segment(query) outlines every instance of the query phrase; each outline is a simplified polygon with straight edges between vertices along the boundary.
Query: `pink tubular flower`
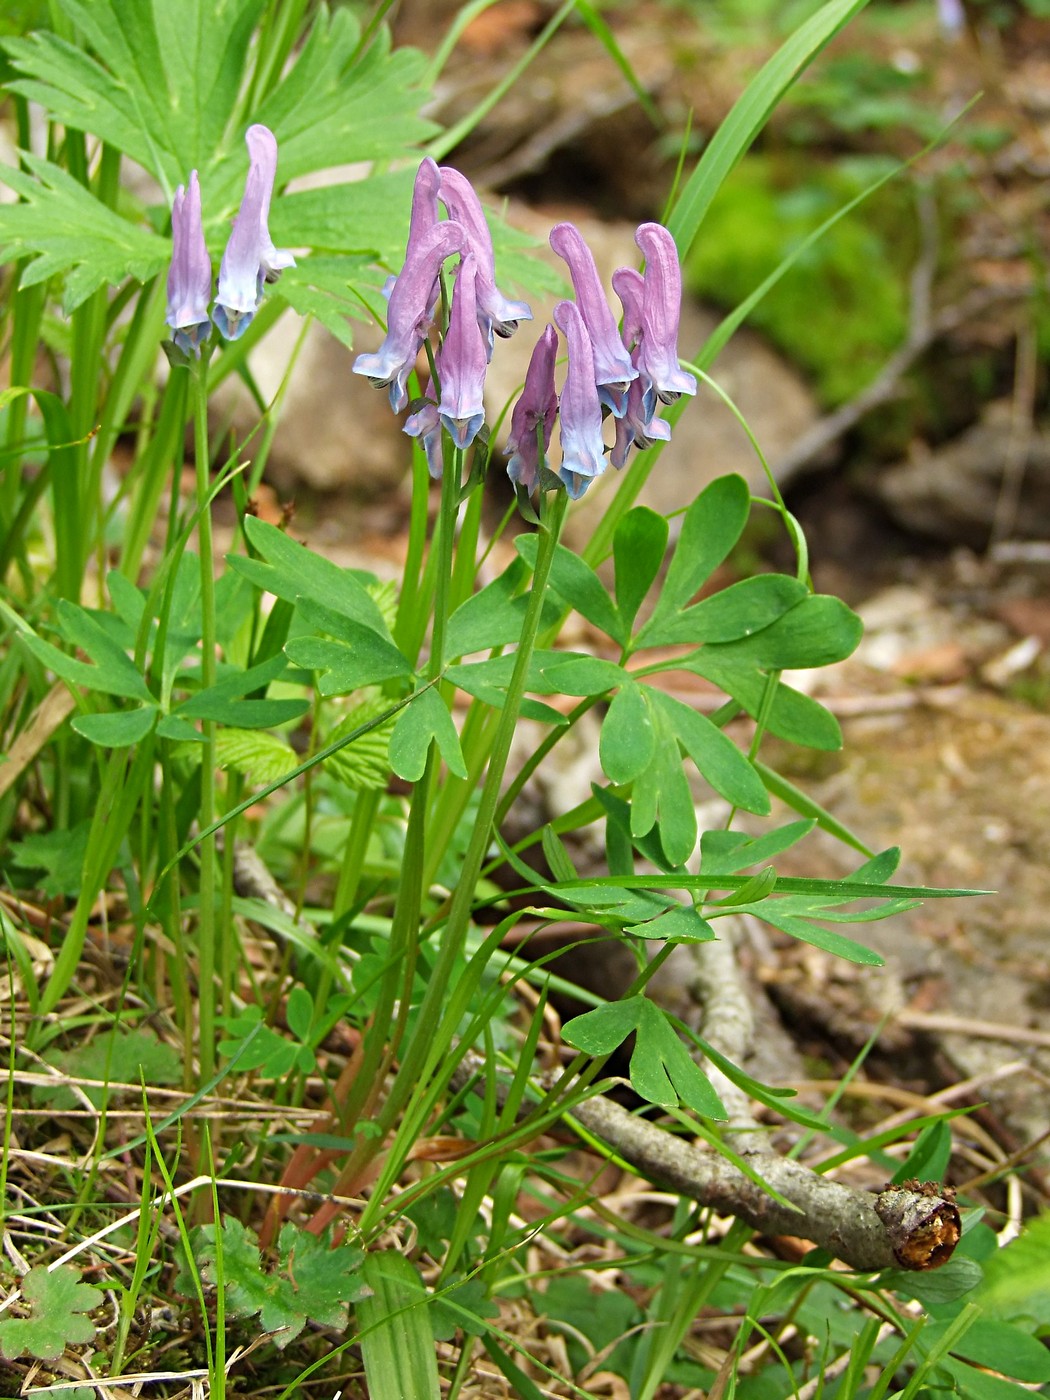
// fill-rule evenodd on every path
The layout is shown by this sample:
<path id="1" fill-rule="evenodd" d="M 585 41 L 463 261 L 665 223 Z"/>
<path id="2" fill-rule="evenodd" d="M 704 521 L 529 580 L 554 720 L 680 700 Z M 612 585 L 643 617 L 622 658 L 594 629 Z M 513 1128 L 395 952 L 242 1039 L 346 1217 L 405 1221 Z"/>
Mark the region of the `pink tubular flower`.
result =
<path id="1" fill-rule="evenodd" d="M 211 328 L 208 307 L 211 295 L 212 269 L 202 230 L 201 196 L 197 172 L 193 170 L 190 175 L 188 187 L 179 186 L 174 197 L 172 213 L 173 253 L 167 280 L 167 307 L 166 324 L 172 329 L 174 341 L 185 354 L 199 358 L 201 344 L 208 338 Z"/>
<path id="2" fill-rule="evenodd" d="M 478 322 L 485 339 L 487 358 L 491 359 L 495 336 L 506 338 L 512 335 L 522 320 L 532 320 L 532 312 L 527 303 L 506 298 L 496 286 L 494 255 L 491 237 L 481 204 L 470 182 L 458 171 L 450 167 L 440 167 L 440 182 L 439 198 L 444 203 L 450 218 L 463 225 L 477 268 L 476 294 Z"/>
<path id="3" fill-rule="evenodd" d="M 467 253 L 460 264 L 455 283 L 448 329 L 441 347 L 438 364 L 441 387 L 438 414 L 442 425 L 458 449 L 466 449 L 485 423 L 483 398 L 487 356 L 482 332 L 478 323 L 476 292 L 477 266 L 473 253 Z"/>
<path id="4" fill-rule="evenodd" d="M 578 305 L 592 348 L 597 388 L 600 399 L 616 417 L 621 416 L 625 410 L 627 386 L 638 374 L 620 337 L 615 320 L 604 294 L 593 255 L 575 226 L 567 222 L 555 226 L 549 237 L 550 246 L 568 265 Z"/>
<path id="5" fill-rule="evenodd" d="M 510 479 L 530 493 L 537 487 L 539 468 L 539 448 L 538 433 L 541 427 L 544 454 L 549 446 L 554 420 L 558 410 L 558 398 L 555 386 L 555 363 L 557 356 L 558 340 L 555 328 L 548 324 L 534 347 L 526 375 L 522 392 L 513 411 L 506 452 L 510 459 L 507 469 Z"/>
<path id="6" fill-rule="evenodd" d="M 659 223 L 642 223 L 634 238 L 646 259 L 642 304 L 642 329 L 638 362 L 639 370 L 652 387 L 646 391 L 648 401 L 650 393 L 663 403 L 675 402 L 682 394 L 695 395 L 697 387 L 696 378 L 679 367 L 677 348 L 681 303 L 681 275 L 676 246 L 670 232 Z"/>
<path id="7" fill-rule="evenodd" d="M 213 319 L 225 338 L 236 339 L 247 329 L 259 305 L 264 285 L 276 281 L 281 270 L 296 263 L 292 253 L 275 248 L 268 231 L 268 216 L 277 169 L 277 143 L 271 131 L 260 123 L 248 128 L 246 138 L 251 162 L 242 201 L 222 259 Z"/>
<path id="8" fill-rule="evenodd" d="M 440 171 L 434 159 L 427 156 L 420 164 L 414 182 L 406 256 L 406 262 L 410 251 L 428 230 L 439 222 L 438 196 L 440 185 Z M 391 275 L 386 281 L 382 290 L 387 300 L 397 277 Z M 435 277 L 430 313 L 432 318 L 439 289 L 438 281 Z"/>
<path id="9" fill-rule="evenodd" d="M 554 309 L 554 321 L 566 337 L 568 348 L 568 371 L 560 402 L 562 462 L 559 473 L 571 498 L 579 499 L 593 479 L 605 471 L 601 405 L 595 379 L 595 361 L 590 338 L 581 311 L 575 303 L 563 300 Z"/>
<path id="10" fill-rule="evenodd" d="M 402 411 L 408 403 L 406 381 L 430 327 L 433 308 L 433 287 L 443 261 L 453 253 L 465 251 L 466 237 L 460 224 L 450 221 L 437 224 L 426 230 L 407 251 L 405 264 L 390 290 L 386 337 L 376 352 L 358 355 L 351 370 L 369 379 L 377 388 L 388 388 L 391 406 L 396 413 Z"/>

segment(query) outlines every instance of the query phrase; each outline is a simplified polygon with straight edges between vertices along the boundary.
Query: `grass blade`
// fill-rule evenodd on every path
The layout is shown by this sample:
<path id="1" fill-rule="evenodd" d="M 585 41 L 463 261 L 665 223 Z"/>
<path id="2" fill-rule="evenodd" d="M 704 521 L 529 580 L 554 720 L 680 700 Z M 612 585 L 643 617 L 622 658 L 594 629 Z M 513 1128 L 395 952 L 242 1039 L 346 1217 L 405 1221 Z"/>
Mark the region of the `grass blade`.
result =
<path id="1" fill-rule="evenodd" d="M 414 1266 L 400 1253 L 389 1250 L 368 1255 L 362 1267 L 362 1275 L 373 1295 L 357 1304 L 357 1318 L 361 1328 L 360 1346 L 371 1400 L 441 1400 L 433 1333 L 426 1307 L 426 1290 Z"/>

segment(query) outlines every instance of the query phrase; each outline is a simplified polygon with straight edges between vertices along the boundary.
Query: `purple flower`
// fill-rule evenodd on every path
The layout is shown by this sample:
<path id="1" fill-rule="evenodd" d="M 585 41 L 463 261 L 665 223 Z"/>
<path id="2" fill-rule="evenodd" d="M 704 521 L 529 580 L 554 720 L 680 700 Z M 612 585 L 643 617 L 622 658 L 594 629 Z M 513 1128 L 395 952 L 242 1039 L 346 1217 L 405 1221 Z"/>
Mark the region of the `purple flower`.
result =
<path id="1" fill-rule="evenodd" d="M 459 449 L 466 449 L 484 424 L 483 394 L 487 361 L 484 337 L 478 322 L 476 292 L 477 265 L 472 252 L 463 257 L 457 274 L 448 327 L 440 350 L 438 365 L 441 389 L 438 413 L 442 425 Z"/>
<path id="2" fill-rule="evenodd" d="M 961 0 L 937 0 L 937 10 L 939 25 L 943 32 L 951 38 L 955 38 L 964 30 L 966 22 L 965 12 Z"/>
<path id="3" fill-rule="evenodd" d="M 441 178 L 439 169 L 432 157 L 426 157 L 419 166 L 414 182 L 406 258 L 406 262 L 410 251 L 430 228 L 437 224 L 439 219 L 438 196 Z M 387 300 L 397 277 L 388 277 L 382 291 Z M 432 318 L 439 289 L 439 283 L 435 277 L 430 314 Z"/>
<path id="4" fill-rule="evenodd" d="M 211 326 L 208 310 L 211 295 L 212 269 L 202 230 L 201 196 L 197 173 L 195 169 L 190 175 L 188 187 L 178 186 L 172 208 L 173 254 L 167 281 L 167 307 L 166 324 L 173 330 L 173 340 L 186 355 L 199 358 L 201 344 L 209 337 Z"/>
<path id="5" fill-rule="evenodd" d="M 403 411 L 408 401 L 406 381 L 430 328 L 433 310 L 433 287 L 443 261 L 453 253 L 463 251 L 466 246 L 466 236 L 460 224 L 451 221 L 435 224 L 424 232 L 407 250 L 405 263 L 390 292 L 388 305 L 387 334 L 377 352 L 358 355 L 352 368 L 353 372 L 365 376 L 378 388 L 389 388 L 390 403 L 395 412 Z"/>
<path id="6" fill-rule="evenodd" d="M 592 349 L 599 397 L 617 418 L 625 411 L 627 387 L 637 374 L 621 338 L 612 312 L 605 297 L 593 256 L 579 232 L 572 223 L 561 223 L 553 229 L 549 238 L 551 247 L 568 265 L 577 301 Z"/>
<path id="7" fill-rule="evenodd" d="M 224 338 L 236 339 L 247 329 L 259 305 L 264 285 L 276 281 L 281 269 L 296 265 L 292 253 L 275 248 L 268 232 L 268 215 L 277 168 L 277 144 L 271 130 L 256 123 L 246 133 L 250 164 L 244 195 L 223 255 L 213 318 Z"/>
<path id="8" fill-rule="evenodd" d="M 681 301 L 681 276 L 676 246 L 670 232 L 658 223 L 642 223 L 634 238 L 646 259 L 642 303 L 642 327 L 638 368 L 651 387 L 646 390 L 647 402 L 651 393 L 663 403 L 675 402 L 682 394 L 695 395 L 697 386 L 695 377 L 679 368 L 677 348 Z"/>
<path id="9" fill-rule="evenodd" d="M 428 471 L 433 479 L 440 480 L 443 472 L 443 460 L 440 424 L 434 381 L 431 377 L 428 383 L 425 402 L 406 419 L 403 430 L 406 434 L 420 439 L 426 456 Z"/>
<path id="10" fill-rule="evenodd" d="M 623 306 L 622 339 L 628 349 L 632 348 L 641 337 L 643 325 L 644 278 L 635 268 L 622 267 L 613 271 L 612 284 Z"/>
<path id="11" fill-rule="evenodd" d="M 626 410 L 622 418 L 616 420 L 615 440 L 610 457 L 611 464 L 619 470 L 624 466 L 632 446 L 644 450 L 658 441 L 669 441 L 671 434 L 670 425 L 655 416 L 658 404 L 648 375 L 640 370 L 638 378 L 631 382 L 627 395 Z M 618 268 L 613 274 L 612 282 L 624 309 L 622 337 L 627 345 L 633 345 L 632 362 L 637 368 L 641 359 L 644 324 L 645 280 L 634 268 Z"/>
<path id="12" fill-rule="evenodd" d="M 622 418 L 616 420 L 615 440 L 610 456 L 610 461 L 615 468 L 620 469 L 625 465 L 630 448 L 634 446 L 640 451 L 647 449 L 656 443 L 670 441 L 671 427 L 666 421 L 655 416 L 656 410 L 655 402 L 647 404 L 646 400 L 653 397 L 646 394 L 645 383 L 641 376 L 630 384 L 627 396 L 626 410 Z"/>
<path id="13" fill-rule="evenodd" d="M 539 467 L 539 451 L 538 430 L 542 427 L 543 453 L 549 446 L 554 420 L 558 410 L 558 398 L 555 386 L 555 362 L 557 357 L 558 339 L 555 328 L 548 324 L 534 347 L 526 375 L 522 392 L 513 411 L 509 438 L 505 450 L 510 459 L 507 469 L 510 479 L 530 493 L 537 487 Z"/>
<path id="14" fill-rule="evenodd" d="M 533 319 L 528 303 L 507 299 L 496 286 L 494 256 L 491 237 L 481 204 L 471 184 L 460 172 L 450 167 L 440 167 L 441 183 L 439 197 L 446 207 L 449 217 L 464 227 L 477 267 L 477 316 L 486 344 L 487 358 L 491 359 L 495 334 L 506 339 L 514 333 L 520 321 Z"/>
<path id="15" fill-rule="evenodd" d="M 562 301 L 554 309 L 554 320 L 568 342 L 568 371 L 560 402 L 562 462 L 559 473 L 571 498 L 578 499 L 593 479 L 605 471 L 601 405 L 595 379 L 595 362 L 590 337 L 580 310 L 574 302 Z"/>

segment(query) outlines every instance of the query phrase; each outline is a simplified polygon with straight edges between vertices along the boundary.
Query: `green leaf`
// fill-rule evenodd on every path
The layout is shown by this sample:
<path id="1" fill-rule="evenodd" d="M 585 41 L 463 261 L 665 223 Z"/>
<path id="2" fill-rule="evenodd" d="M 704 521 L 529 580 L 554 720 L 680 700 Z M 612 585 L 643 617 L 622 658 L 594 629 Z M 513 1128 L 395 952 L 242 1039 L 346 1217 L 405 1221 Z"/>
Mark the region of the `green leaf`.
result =
<path id="1" fill-rule="evenodd" d="M 321 604 L 333 612 L 358 623 L 390 642 L 390 633 L 382 612 L 363 581 L 354 571 L 342 568 L 293 540 L 282 531 L 255 517 L 245 517 L 244 524 L 246 536 L 265 562 L 238 555 L 227 555 L 227 562 L 236 571 L 242 573 L 259 586 L 294 604 L 303 596 Z"/>
<path id="2" fill-rule="evenodd" d="M 295 768 L 300 759 L 285 739 L 263 731 L 223 728 L 216 736 L 216 760 L 219 767 L 237 772 L 254 784 L 263 785 L 275 781 Z"/>
<path id="3" fill-rule="evenodd" d="M 156 704 L 130 710 L 74 716 L 70 721 L 71 728 L 94 744 L 108 748 L 128 747 L 142 740 L 152 729 L 160 713 Z"/>
<path id="4" fill-rule="evenodd" d="M 1038 1383 L 1050 1381 L 1050 1352 L 1043 1342 L 1032 1336 L 1029 1329 L 1002 1319 L 978 1317 L 952 1349 L 953 1355 L 1020 1381 Z M 928 1328 L 923 1340 L 933 1342 L 942 1328 L 946 1329 L 947 1323 L 934 1322 Z"/>
<path id="5" fill-rule="evenodd" d="M 30 1309 L 27 1317 L 8 1316 L 0 1320 L 0 1355 L 11 1361 L 24 1354 L 46 1361 L 58 1359 L 69 1345 L 83 1345 L 91 1342 L 95 1334 L 95 1326 L 84 1314 L 99 1306 L 105 1298 L 101 1290 L 80 1282 L 80 1273 L 69 1264 L 50 1269 L 40 1265 L 33 1267 L 22 1280 L 21 1292 Z"/>
<path id="6" fill-rule="evenodd" d="M 345 621 L 344 628 L 354 630 L 354 643 L 311 637 L 293 638 L 285 644 L 284 652 L 296 665 L 323 673 L 317 687 L 322 696 L 343 694 L 390 679 L 405 678 L 411 675 L 411 666 L 399 650 L 367 627 Z"/>
<path id="7" fill-rule="evenodd" d="M 19 632 L 19 638 L 40 661 L 57 676 L 70 683 L 82 685 L 89 690 L 153 703 L 153 698 L 141 675 L 126 654 L 112 641 L 103 628 L 80 610 L 81 616 L 78 620 L 82 625 L 78 629 L 83 637 L 89 636 L 92 650 L 87 653 L 98 663 L 93 665 L 75 659 L 38 637 Z M 85 650 L 89 649 L 81 642 L 77 642 Z"/>
<path id="8" fill-rule="evenodd" d="M 564 846 L 558 839 L 551 827 L 547 825 L 542 830 L 541 843 L 548 866 L 556 880 L 574 880 L 578 878 L 578 874 Z"/>
<path id="9" fill-rule="evenodd" d="M 312 998 L 304 985 L 298 984 L 289 993 L 286 1004 L 286 1018 L 289 1029 L 302 1042 L 308 1042 L 313 1020 L 314 1007 Z"/>
<path id="10" fill-rule="evenodd" d="M 255 110 L 254 119 L 271 127 L 280 138 L 281 178 L 287 180 L 342 162 L 386 161 L 396 155 L 404 156 L 436 131 L 435 125 L 418 114 L 429 96 L 420 84 L 426 58 L 408 47 L 391 50 L 389 38 L 380 30 L 366 48 L 360 50 L 361 25 L 352 12 L 342 7 L 331 12 L 320 10 L 294 64 L 290 65 L 278 88 Z M 408 211 L 405 207 L 397 251 L 403 252 Z M 351 248 L 361 245 L 343 241 L 332 246 Z M 411 152 L 418 163 L 418 150 Z"/>
<path id="11" fill-rule="evenodd" d="M 120 644 L 110 634 L 109 629 L 88 611 L 62 598 L 58 607 L 58 618 L 63 633 L 69 642 L 83 650 L 97 666 L 96 688 L 152 703 L 154 698 L 134 663 Z"/>
<path id="12" fill-rule="evenodd" d="M 394 772 L 407 781 L 416 782 L 422 777 L 430 744 L 435 743 L 450 772 L 463 779 L 467 776 L 458 734 L 448 708 L 435 687 L 420 692 L 399 715 L 389 741 L 389 761 Z"/>
<path id="13" fill-rule="evenodd" d="M 824 751 L 835 751 L 842 748 L 842 734 L 837 720 L 818 702 L 778 681 L 771 707 L 766 717 L 766 728 L 772 734 L 789 742 Z M 753 665 L 738 662 L 728 663 L 721 647 L 704 647 L 682 664 L 682 669 L 701 675 L 721 688 L 756 719 L 763 707 L 767 681 L 766 676 Z"/>
<path id="14" fill-rule="evenodd" d="M 433 1335 L 437 1341 L 451 1341 L 458 1330 L 470 1336 L 484 1336 L 489 1330 L 488 1319 L 499 1318 L 499 1308 L 489 1300 L 483 1278 L 473 1277 L 452 1286 L 433 1299 L 430 1310 Z"/>
<path id="15" fill-rule="evenodd" d="M 1023 1400 L 1032 1393 L 1028 1388 L 976 1368 L 950 1354 L 938 1361 L 933 1375 L 938 1378 L 942 1372 L 951 1377 L 953 1382 L 953 1393 L 969 1400 Z M 961 1350 L 962 1343 L 952 1350 Z"/>
<path id="16" fill-rule="evenodd" d="M 276 1270 L 264 1271 L 258 1245 L 250 1231 L 233 1216 L 222 1222 L 218 1239 L 214 1224 L 196 1228 L 190 1235 L 204 1281 L 215 1284 L 217 1251 L 221 1246 L 228 1315 L 249 1319 L 258 1314 L 260 1326 L 282 1348 L 295 1338 L 309 1321 L 346 1329 L 349 1304 L 358 1300 L 366 1290 L 360 1278 L 362 1251 L 353 1245 L 334 1247 L 290 1222 L 282 1228 L 279 1239 L 279 1258 Z M 176 1286 L 185 1291 L 185 1278 L 178 1279 Z"/>
<path id="17" fill-rule="evenodd" d="M 623 685 L 613 698 L 602 724 L 599 745 L 599 755 L 603 770 L 612 782 L 619 784 L 631 782 L 647 769 L 655 757 L 656 739 L 650 712 L 642 688 L 632 683 Z"/>
<path id="18" fill-rule="evenodd" d="M 129 277 L 146 283 L 169 262 L 171 243 L 115 214 L 69 174 L 50 161 L 24 151 L 20 155 L 30 173 L 0 166 L 0 180 L 19 196 L 19 202 L 0 205 L 0 263 L 25 260 L 19 286 L 28 287 L 67 273 L 62 310 L 68 315 L 102 285 L 122 285 Z"/>
<path id="19" fill-rule="evenodd" d="M 631 801 L 631 829 L 633 837 L 642 837 L 658 823 L 660 845 L 672 869 L 682 865 L 694 851 L 697 838 L 697 820 L 692 793 L 682 764 L 677 741 L 662 709 L 651 708 L 656 736 L 656 748 L 653 762 L 634 782 Z"/>
<path id="20" fill-rule="evenodd" d="M 882 966 L 885 960 L 872 950 L 795 914 L 782 912 L 780 899 L 772 898 L 757 903 L 734 906 L 736 912 L 750 913 L 793 937 L 817 947 L 833 955 L 858 964 L 872 966 Z"/>
<path id="21" fill-rule="evenodd" d="M 717 660 L 732 666 L 743 661 L 771 670 L 818 668 L 842 660 L 853 652 L 861 639 L 863 628 L 861 621 L 840 599 L 826 595 L 808 595 L 769 626 L 751 636 L 732 642 L 710 645 L 707 650 L 715 653 Z"/>
<path id="22" fill-rule="evenodd" d="M 711 924 L 691 905 L 682 905 L 670 909 L 645 923 L 628 926 L 625 931 L 631 935 L 645 939 L 655 939 L 667 942 L 696 941 L 710 941 L 718 936 Z"/>
<path id="23" fill-rule="evenodd" d="M 325 767 L 336 775 L 341 783 L 355 791 L 385 789 L 391 769 L 389 758 L 389 743 L 396 717 L 392 717 L 383 723 L 363 734 L 354 742 L 338 750 L 325 760 Z M 390 705 L 381 698 L 359 702 L 350 708 L 324 741 L 326 745 L 336 741 L 386 712 Z"/>
<path id="24" fill-rule="evenodd" d="M 231 1059 L 236 1059 L 239 1071 L 248 1072 L 257 1070 L 262 1078 L 283 1080 L 296 1069 L 307 1074 L 315 1067 L 315 1056 L 309 1046 L 298 1043 L 265 1024 L 261 1008 L 255 1004 L 249 1004 L 241 1016 L 220 1018 L 227 1035 L 219 1044 L 220 1052 Z"/>
<path id="25" fill-rule="evenodd" d="M 600 695 L 624 683 L 626 675 L 622 668 L 612 662 L 599 658 L 581 655 L 565 658 L 564 654 L 547 652 L 533 659 L 540 669 L 548 692 L 576 696 Z"/>
<path id="26" fill-rule="evenodd" d="M 587 1054 L 601 1056 L 611 1054 L 635 1029 L 643 1012 L 642 1007 L 647 1004 L 643 996 L 637 995 L 619 1001 L 608 1003 L 571 1019 L 563 1025 L 562 1034 L 566 1043 Z"/>
<path id="27" fill-rule="evenodd" d="M 39 32 L 26 39 L 9 40 L 5 45 L 19 76 L 10 87 L 42 103 L 58 120 L 74 129 L 98 135 L 173 187 L 193 168 L 210 173 L 218 152 L 231 144 L 226 128 L 244 76 L 252 27 L 262 11 L 261 0 L 220 0 L 212 4 L 189 0 L 176 15 L 145 0 L 70 0 L 64 13 L 69 23 L 82 33 L 95 58 L 51 33 Z"/>
<path id="28" fill-rule="evenodd" d="M 976 1260 L 958 1253 L 934 1271 L 924 1272 L 897 1270 L 885 1270 L 878 1276 L 881 1285 L 904 1297 L 914 1298 L 927 1308 L 931 1308 L 960 1300 L 979 1286 L 984 1276 L 981 1266 Z"/>
<path id="29" fill-rule="evenodd" d="M 764 863 L 794 846 L 813 830 L 815 824 L 811 819 L 787 823 L 758 837 L 749 837 L 743 833 L 734 831 L 711 830 L 704 833 L 701 839 L 701 874 L 707 876 L 736 873 L 753 865 Z"/>
<path id="30" fill-rule="evenodd" d="M 626 513 L 617 525 L 613 541 L 613 550 L 618 611 L 627 630 L 632 627 L 639 608 L 660 570 L 667 546 L 668 525 L 664 517 L 644 506 L 637 506 Z"/>
<path id="31" fill-rule="evenodd" d="M 639 643 L 649 647 L 685 644 L 722 643 L 746 637 L 767 627 L 809 594 L 805 586 L 795 578 L 778 574 L 762 574 L 736 583 L 693 606 L 671 615 L 661 613 L 639 636 Z"/>
<path id="32" fill-rule="evenodd" d="M 985 1265 L 985 1280 L 980 1296 L 981 1305 L 997 1312 L 1038 1316 L 1043 1322 L 1050 1321 L 1050 1212 L 1044 1212 L 1024 1224 L 1020 1235 L 990 1257 Z"/>
<path id="33" fill-rule="evenodd" d="M 91 819 L 87 818 L 69 829 L 29 835 L 9 847 L 8 857 L 12 865 L 27 870 L 46 870 L 46 877 L 36 881 L 36 886 L 47 896 L 78 895 L 82 883 L 83 867 L 91 826 Z"/>
<path id="34" fill-rule="evenodd" d="M 714 790 L 734 805 L 752 813 L 765 814 L 770 810 L 769 798 L 761 778 L 749 760 L 729 737 L 707 717 L 686 704 L 656 688 L 647 688 L 651 701 L 662 709 L 672 731 L 700 772 Z"/>
<path id="35" fill-rule="evenodd" d="M 560 544 L 556 548 L 550 576 L 550 588 L 582 616 L 622 645 L 627 641 L 628 632 L 615 605 L 597 574 L 577 555 Z M 515 539 L 515 546 L 522 558 L 531 569 L 535 567 L 538 545 L 537 535 L 525 534 Z"/>
<path id="36" fill-rule="evenodd" d="M 520 560 L 515 560 L 498 578 L 460 605 L 450 617 L 446 641 L 446 656 L 450 658 L 488 650 L 494 647 L 518 643 L 528 599 L 521 592 L 527 577 L 527 569 Z"/>
<path id="37" fill-rule="evenodd" d="M 369 1394 L 373 1400 L 440 1400 L 441 1390 L 437 1367 L 434 1336 L 427 1309 L 427 1291 L 414 1266 L 402 1255 L 392 1249 L 367 1255 L 361 1274 L 370 1291 L 370 1296 L 358 1301 L 356 1311 L 360 1331 L 359 1340 Z"/>
<path id="38" fill-rule="evenodd" d="M 891 1178 L 891 1184 L 898 1185 L 909 1179 L 942 1181 L 948 1166 L 952 1149 L 952 1136 L 950 1124 L 945 1119 L 929 1125 L 923 1129 L 909 1151 L 906 1158 Z"/>
<path id="39" fill-rule="evenodd" d="M 266 699 L 224 700 L 214 697 L 209 690 L 176 707 L 173 714 L 186 718 L 200 718 L 244 729 L 258 729 L 278 726 L 302 717 L 311 708 L 308 699 Z"/>
<path id="40" fill-rule="evenodd" d="M 631 1085 L 646 1101 L 666 1107 L 677 1107 L 679 1100 L 704 1117 L 724 1120 L 728 1115 L 706 1076 L 693 1059 L 662 1011 L 642 997 L 642 1004 L 638 1018 L 636 1040 L 630 1063 Z"/>
<path id="41" fill-rule="evenodd" d="M 94 1080 L 137 1086 L 143 1077 L 147 1084 L 167 1085 L 181 1083 L 183 1069 L 182 1058 L 174 1046 L 162 1041 L 148 1028 L 142 1027 L 129 1031 L 107 1030 L 100 1032 L 89 1041 L 70 1050 L 47 1050 L 44 1059 L 64 1075 L 76 1080 Z M 79 1107 L 78 1100 L 68 1085 L 43 1083 L 33 1087 L 34 1102 L 49 1104 L 56 1111 Z M 102 1108 L 107 1092 L 98 1084 L 80 1084 L 81 1093 L 97 1108 Z"/>
<path id="42" fill-rule="evenodd" d="M 652 617 L 661 619 L 680 610 L 692 599 L 717 566 L 724 561 L 740 537 L 750 511 L 750 492 L 745 479 L 737 474 L 716 478 L 695 500 L 683 517 L 681 531 Z"/>

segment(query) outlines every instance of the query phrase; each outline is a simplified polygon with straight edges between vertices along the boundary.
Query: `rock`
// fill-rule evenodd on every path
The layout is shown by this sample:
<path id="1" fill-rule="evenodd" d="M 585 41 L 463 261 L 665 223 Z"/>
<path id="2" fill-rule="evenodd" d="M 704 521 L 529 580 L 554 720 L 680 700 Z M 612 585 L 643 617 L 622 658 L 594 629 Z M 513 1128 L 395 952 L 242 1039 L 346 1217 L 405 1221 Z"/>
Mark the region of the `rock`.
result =
<path id="1" fill-rule="evenodd" d="M 267 479 L 287 494 L 303 483 L 319 492 L 344 492 L 357 499 L 371 499 L 395 490 L 409 469 L 411 444 L 401 431 L 401 420 L 391 413 L 387 396 L 350 371 L 357 349 L 351 352 L 315 322 L 308 327 L 281 406 L 266 471 Z M 287 373 L 289 356 L 302 328 L 302 319 L 288 311 L 277 328 L 251 354 L 249 366 L 264 401 L 272 403 Z M 228 379 L 213 397 L 212 409 L 219 417 L 230 420 L 237 437 L 245 437 L 258 422 L 258 409 L 240 380 Z M 382 337 L 377 328 L 363 324 L 354 338 L 359 350 L 374 349 Z"/>
<path id="2" fill-rule="evenodd" d="M 877 493 L 895 519 L 907 529 L 942 540 L 986 548 L 1000 508 L 1000 499 L 1015 475 L 1020 484 L 1016 506 L 1002 522 L 1005 533 L 1029 538 L 1045 536 L 1050 530 L 1050 429 L 1039 426 L 1017 430 L 1012 402 L 1003 399 L 987 405 L 974 426 L 943 446 L 931 448 L 919 443 L 907 459 L 883 474 L 876 483 Z"/>

